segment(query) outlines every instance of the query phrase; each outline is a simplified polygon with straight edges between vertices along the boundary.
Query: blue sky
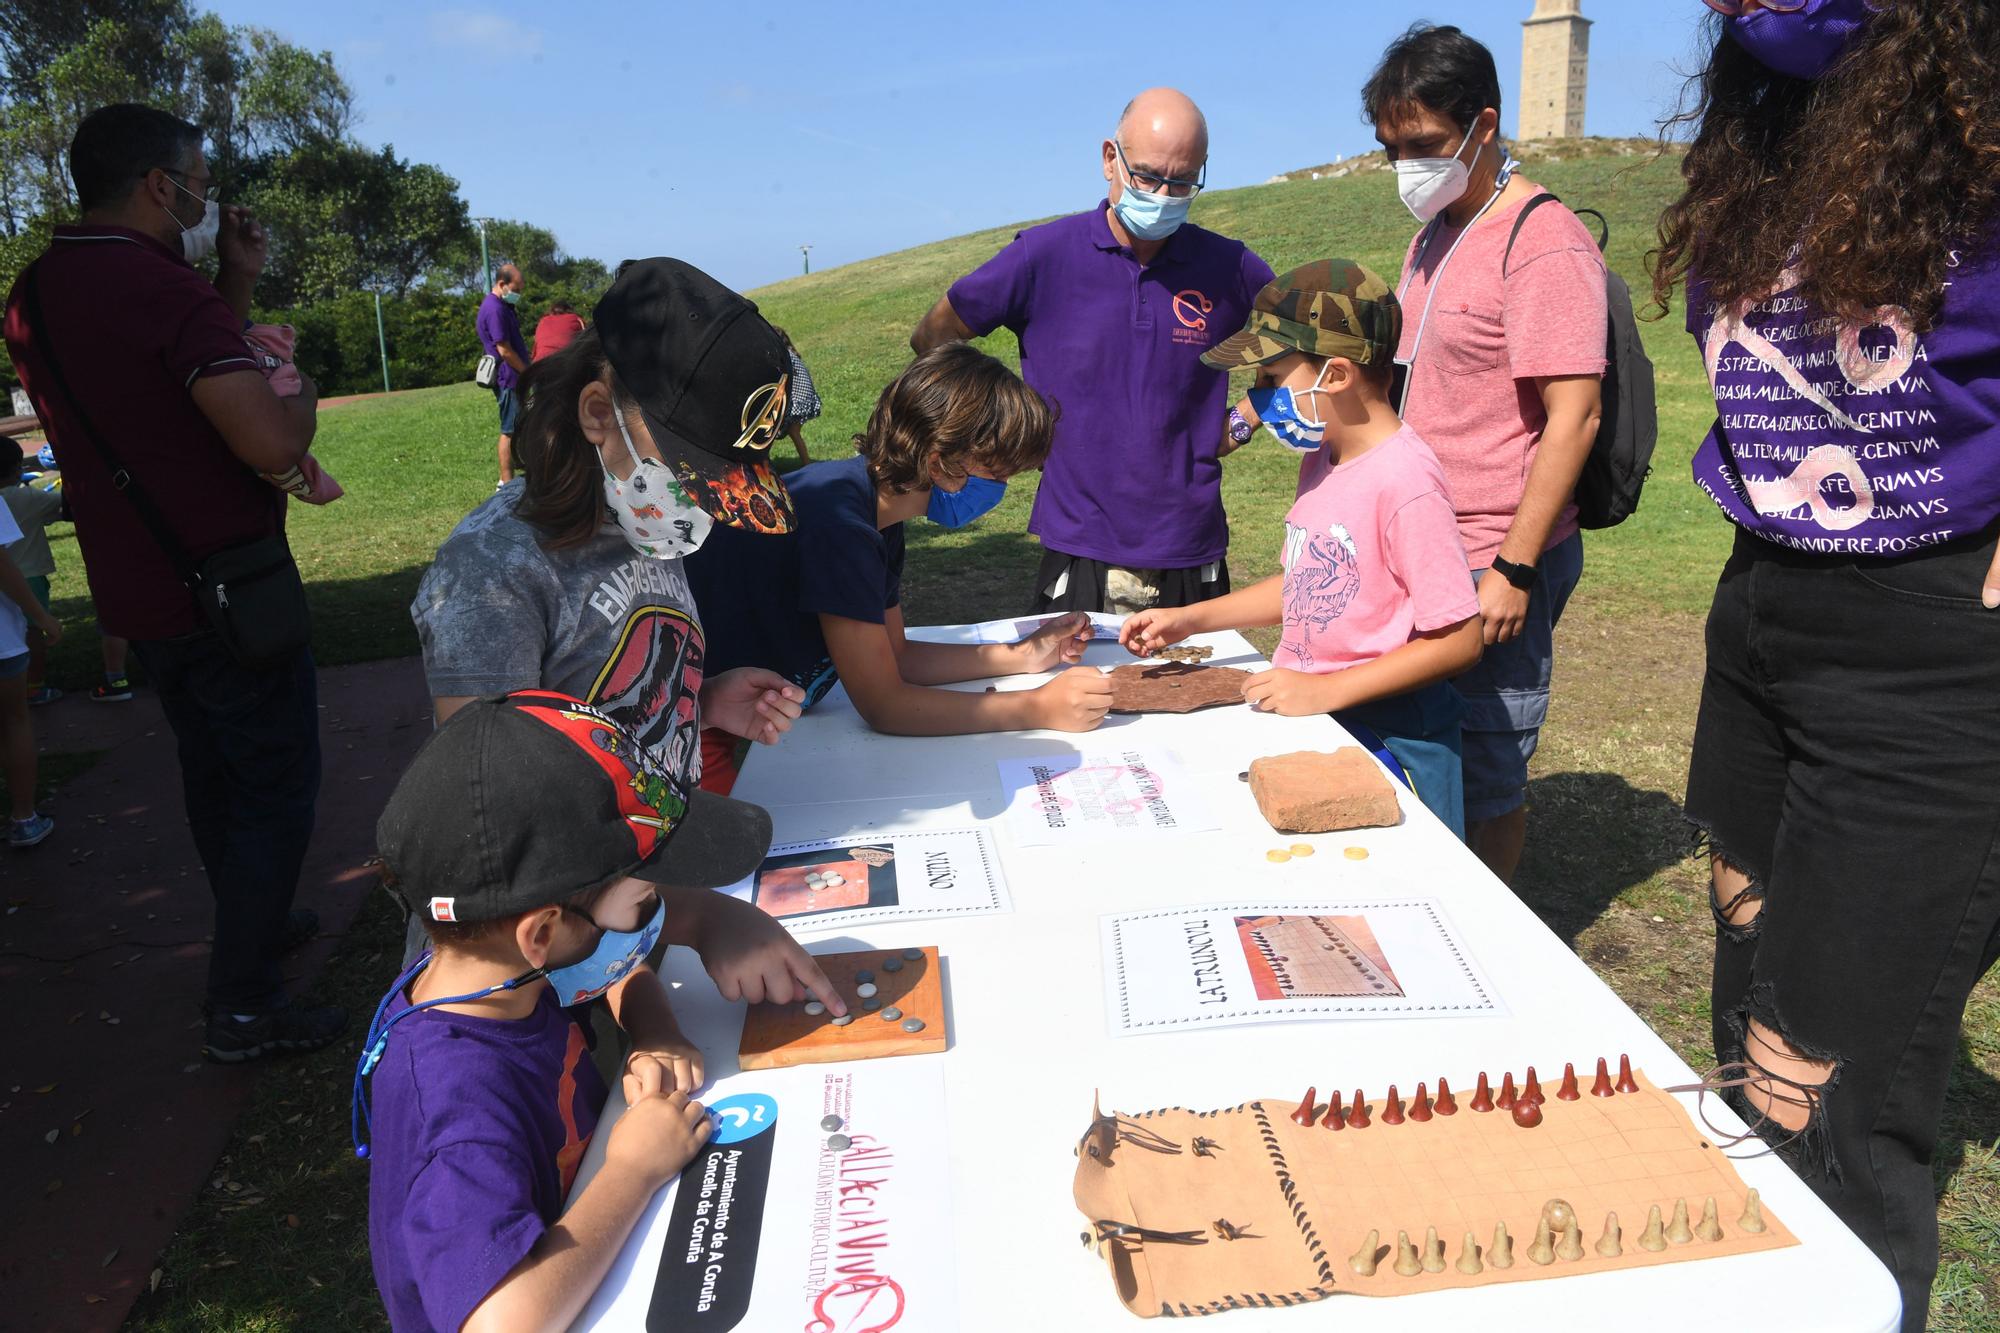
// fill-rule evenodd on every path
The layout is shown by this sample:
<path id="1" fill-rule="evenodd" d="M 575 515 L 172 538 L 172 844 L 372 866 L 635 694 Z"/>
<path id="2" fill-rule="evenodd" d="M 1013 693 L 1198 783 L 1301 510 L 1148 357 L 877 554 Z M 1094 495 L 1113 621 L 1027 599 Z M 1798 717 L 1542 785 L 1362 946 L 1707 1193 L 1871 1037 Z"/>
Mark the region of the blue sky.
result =
<path id="1" fill-rule="evenodd" d="M 660 252 L 684 257 L 743 289 L 799 272 L 799 244 L 810 242 L 815 270 L 1000 223 L 1082 209 L 1099 199 L 1098 146 L 1126 98 L 1149 83 L 1173 83 L 1201 103 L 1212 127 L 1210 187 L 1240 186 L 1375 146 L 1358 113 L 1358 89 L 1385 43 L 1414 19 L 1456 23 L 1494 48 L 1513 130 L 1521 28 L 1534 0 L 1480 0 L 1258 7 L 1172 2 L 1116 7 L 1075 0 L 1008 0 L 1004 4 L 906 3 L 568 3 L 512 7 L 335 0 L 317 5 L 206 0 L 229 23 L 269 26 L 300 45 L 331 51 L 359 97 L 361 139 L 440 166 L 458 178 L 474 213 L 549 225 L 570 251 L 607 260 Z M 1645 135 L 1676 94 L 1705 8 L 1699 0 L 1583 0 L 1592 28 L 1587 133 Z"/>

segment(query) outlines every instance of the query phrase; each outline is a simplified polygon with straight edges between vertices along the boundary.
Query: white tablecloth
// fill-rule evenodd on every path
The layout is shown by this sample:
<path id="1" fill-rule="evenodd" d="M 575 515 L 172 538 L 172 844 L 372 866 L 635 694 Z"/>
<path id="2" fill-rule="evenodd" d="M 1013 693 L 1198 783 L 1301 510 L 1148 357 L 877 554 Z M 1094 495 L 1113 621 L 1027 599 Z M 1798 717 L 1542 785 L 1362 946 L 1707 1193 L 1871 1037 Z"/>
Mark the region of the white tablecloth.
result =
<path id="1" fill-rule="evenodd" d="M 880 925 L 859 933 L 868 947 L 939 946 L 946 968 L 950 1047 L 939 1061 L 946 1089 L 957 1328 L 1134 1329 L 1138 1321 L 1117 1302 L 1105 1264 L 1078 1245 L 1083 1222 L 1072 1201 L 1073 1151 L 1100 1090 L 1106 1109 L 1222 1108 L 1257 1096 L 1295 1098 L 1307 1087 L 1381 1090 L 1481 1069 L 1552 1069 L 1626 1051 L 1660 1085 L 1694 1081 L 1695 1074 L 1408 792 L 1400 827 L 1326 836 L 1311 860 L 1270 864 L 1264 851 L 1288 843 L 1263 822 L 1238 775 L 1258 755 L 1351 743 L 1331 718 L 1277 718 L 1234 706 L 1186 716 L 1114 716 L 1094 735 L 1037 732 L 918 740 L 873 734 L 836 689 L 776 747 L 753 752 L 734 794 L 770 808 L 780 842 L 883 829 L 988 823 L 1000 848 L 1013 914 Z M 1302 896 L 1361 902 L 1414 895 L 1439 899 L 1504 1003 L 1504 1016 L 1269 1024 L 1112 1039 L 1105 1024 L 1098 921 L 1101 914 L 1174 904 Z M 1693 1321 L 1767 1330 L 1888 1330 L 1898 1324 L 1899 1295 L 1887 1271 L 1775 1156 L 1738 1161 L 1738 1170 L 1803 1243 L 1777 1252 L 1379 1300 L 1342 1296 L 1311 1307 L 1214 1315 L 1220 1333 L 1319 1327 L 1359 1318 L 1404 1332 L 1560 1327 L 1683 1330 Z M 1174 751 L 1222 816 L 1220 831 L 1079 848 L 1019 847 L 1007 836 L 996 759 L 1054 755 L 1115 745 Z M 746 1085 L 734 1062 L 743 1006 L 723 1003 L 690 951 L 675 948 L 663 968 L 684 1026 L 707 1054 L 711 1101 Z M 661 1191 L 579 1328 L 642 1329 L 667 1218 Z M 1266 665 L 1243 638 L 1206 635 L 1216 665 Z M 801 1328 L 800 1307 L 750 1313 L 742 1329 Z M 575 1188 L 588 1182 L 622 1102 L 616 1089 Z M 1092 644 L 1085 661 L 1101 667 L 1132 660 L 1112 643 Z M 913 631 L 913 636 L 970 642 L 969 627 Z M 912 1306 L 897 1329 L 938 1328 Z M 1708 1115 L 1735 1130 L 1737 1122 L 1710 1097 Z M 857 947 L 854 935 L 833 934 L 827 950 Z M 1372 854 L 1355 862 L 1336 853 L 1358 843 Z M 1012 678 L 999 688 L 1029 688 L 1041 678 Z M 810 1183 L 773 1179 L 772 1192 Z"/>

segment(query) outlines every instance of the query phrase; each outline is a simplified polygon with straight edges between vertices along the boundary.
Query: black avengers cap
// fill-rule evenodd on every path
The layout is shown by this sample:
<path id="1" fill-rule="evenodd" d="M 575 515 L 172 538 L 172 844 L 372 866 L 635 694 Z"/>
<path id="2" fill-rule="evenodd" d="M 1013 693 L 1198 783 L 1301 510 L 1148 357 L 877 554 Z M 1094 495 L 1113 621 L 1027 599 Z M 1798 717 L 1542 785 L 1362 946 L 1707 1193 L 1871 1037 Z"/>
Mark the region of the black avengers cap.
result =
<path id="1" fill-rule="evenodd" d="M 469 702 L 425 743 L 397 785 L 377 825 L 377 837 L 390 885 L 412 911 L 432 920 L 467 923 L 493 920 L 561 901 L 628 876 L 675 887 L 715 887 L 735 883 L 756 869 L 771 844 L 771 818 L 762 807 L 682 787 L 659 767 L 631 732 L 588 704 L 553 691 L 525 691 Z"/>
<path id="2" fill-rule="evenodd" d="M 690 497 L 715 520 L 757 533 L 780 534 L 792 531 L 792 503 L 770 465 L 769 450 L 784 428 L 791 365 L 785 342 L 749 301 L 689 264 L 668 257 L 622 263 L 613 284 L 593 309 L 594 326 L 621 385 L 638 402 L 655 445 Z"/>

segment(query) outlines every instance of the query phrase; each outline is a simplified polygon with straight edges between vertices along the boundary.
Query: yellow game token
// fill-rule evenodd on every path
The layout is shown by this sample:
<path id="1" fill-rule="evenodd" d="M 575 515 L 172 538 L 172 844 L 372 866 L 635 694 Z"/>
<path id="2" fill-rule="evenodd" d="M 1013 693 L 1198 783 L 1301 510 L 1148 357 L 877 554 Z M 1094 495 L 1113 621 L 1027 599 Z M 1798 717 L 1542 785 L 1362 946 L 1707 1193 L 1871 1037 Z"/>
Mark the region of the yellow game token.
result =
<path id="1" fill-rule="evenodd" d="M 1369 852 L 1365 847 L 1357 846 L 1350 846 L 1344 849 L 1344 855 L 1347 859 L 1357 861 L 1369 858 Z"/>
<path id="2" fill-rule="evenodd" d="M 1308 857 L 1313 855 L 1316 850 L 1312 844 L 1294 843 L 1289 850 L 1291 855 L 1295 857 Z"/>
<path id="3" fill-rule="evenodd" d="M 1285 862 L 1291 860 L 1291 853 L 1282 849 L 1272 849 L 1266 853 L 1267 860 L 1274 863 Z"/>

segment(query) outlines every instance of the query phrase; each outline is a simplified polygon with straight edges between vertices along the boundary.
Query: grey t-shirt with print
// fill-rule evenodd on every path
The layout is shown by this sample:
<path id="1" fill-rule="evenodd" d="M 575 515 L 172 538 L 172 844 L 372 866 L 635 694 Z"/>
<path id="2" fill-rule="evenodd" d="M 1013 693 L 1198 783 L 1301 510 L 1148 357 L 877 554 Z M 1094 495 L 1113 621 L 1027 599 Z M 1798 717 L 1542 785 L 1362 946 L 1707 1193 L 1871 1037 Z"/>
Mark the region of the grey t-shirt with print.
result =
<path id="1" fill-rule="evenodd" d="M 680 560 L 643 557 L 629 546 L 613 524 L 583 545 L 553 551 L 541 546 L 538 531 L 514 515 L 525 486 L 517 480 L 470 512 L 446 540 L 420 584 L 411 612 L 421 639 L 428 689 L 434 697 L 483 696 L 523 689 L 551 689 L 591 702 L 634 732 L 668 772 L 691 788 L 700 779 L 699 694 L 703 679 L 704 639 Z"/>

